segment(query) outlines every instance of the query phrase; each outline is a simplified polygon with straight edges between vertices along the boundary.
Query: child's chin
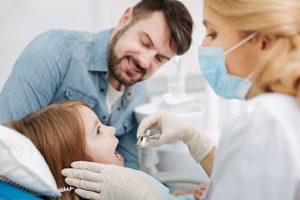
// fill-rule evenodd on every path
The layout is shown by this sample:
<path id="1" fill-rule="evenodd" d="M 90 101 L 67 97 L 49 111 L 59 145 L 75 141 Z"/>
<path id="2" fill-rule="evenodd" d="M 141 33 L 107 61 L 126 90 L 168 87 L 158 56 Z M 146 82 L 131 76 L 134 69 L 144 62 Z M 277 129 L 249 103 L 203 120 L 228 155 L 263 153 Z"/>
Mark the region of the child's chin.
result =
<path id="1" fill-rule="evenodd" d="M 124 167 L 124 162 L 119 162 L 118 166 Z"/>
<path id="2" fill-rule="evenodd" d="M 116 160 L 112 163 L 110 163 L 117 166 L 124 167 L 124 162 L 118 161 L 120 160 Z"/>

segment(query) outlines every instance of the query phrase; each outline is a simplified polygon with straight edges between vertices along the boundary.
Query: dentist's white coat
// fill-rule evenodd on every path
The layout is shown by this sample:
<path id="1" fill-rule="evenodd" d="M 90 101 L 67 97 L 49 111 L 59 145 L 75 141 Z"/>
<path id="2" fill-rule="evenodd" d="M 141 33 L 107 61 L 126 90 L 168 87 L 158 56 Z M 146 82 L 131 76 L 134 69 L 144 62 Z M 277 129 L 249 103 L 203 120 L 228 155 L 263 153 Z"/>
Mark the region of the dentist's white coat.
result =
<path id="1" fill-rule="evenodd" d="M 238 117 L 226 126 L 222 133 L 219 146 L 215 158 L 212 177 L 211 181 L 204 195 L 205 200 L 300 200 L 300 108 L 295 98 L 282 94 L 276 93 L 260 95 L 250 100 L 245 108 Z"/>

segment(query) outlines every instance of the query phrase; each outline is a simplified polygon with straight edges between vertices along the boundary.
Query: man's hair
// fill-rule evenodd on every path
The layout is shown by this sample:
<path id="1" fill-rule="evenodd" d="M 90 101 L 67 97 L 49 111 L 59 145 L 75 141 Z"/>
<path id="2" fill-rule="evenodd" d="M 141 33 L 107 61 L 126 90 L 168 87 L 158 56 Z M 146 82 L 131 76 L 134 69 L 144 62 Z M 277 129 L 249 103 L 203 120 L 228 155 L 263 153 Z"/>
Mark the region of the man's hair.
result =
<path id="1" fill-rule="evenodd" d="M 192 41 L 193 21 L 191 16 L 189 12 L 185 6 L 180 2 L 176 0 L 142 0 L 134 6 L 133 11 L 133 16 L 134 20 L 146 17 L 156 11 L 161 11 L 164 15 L 169 29 L 171 33 L 170 47 L 173 39 L 176 44 L 177 48 L 177 55 L 181 55 L 185 53 L 190 47 Z"/>

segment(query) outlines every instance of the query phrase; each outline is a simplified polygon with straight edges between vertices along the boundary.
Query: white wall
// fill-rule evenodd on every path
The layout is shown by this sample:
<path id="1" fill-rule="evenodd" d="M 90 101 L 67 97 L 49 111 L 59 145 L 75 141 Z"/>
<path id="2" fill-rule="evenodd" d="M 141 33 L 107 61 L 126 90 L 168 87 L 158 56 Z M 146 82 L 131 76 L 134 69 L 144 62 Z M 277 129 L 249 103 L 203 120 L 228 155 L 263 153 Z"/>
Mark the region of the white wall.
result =
<path id="1" fill-rule="evenodd" d="M 0 89 L 1 89 L 11 70 L 14 63 L 27 44 L 36 36 L 41 33 L 50 29 L 71 29 L 95 31 L 94 25 L 92 5 L 95 1 L 63 0 L 64 1 L 56 0 L 41 1 L 39 0 L 27 0 L 25 1 L 13 0 L 7 1 L 0 1 L 0 26 L 1 28 L 0 37 Z"/>
<path id="2" fill-rule="evenodd" d="M 14 63 L 27 44 L 36 36 L 41 33 L 50 29 L 70 29 L 96 32 L 104 29 L 114 27 L 127 7 L 134 5 L 139 0 L 43 0 L 27 0 L 25 1 L 15 0 L 0 1 L 0 25 L 1 29 L 0 34 L 0 90 L 1 90 L 12 69 Z M 199 46 L 201 37 L 203 37 L 203 27 L 200 26 L 201 22 L 202 0 L 199 1 L 181 0 L 189 9 L 195 22 L 195 26 L 193 38 L 193 43 L 190 51 L 183 56 L 183 60 L 186 66 L 186 72 L 191 75 L 197 80 L 200 76 L 200 70 L 198 66 L 197 55 L 197 47 Z M 163 79 L 172 67 L 171 65 L 165 65 L 147 83 L 149 89 L 154 90 L 151 86 L 155 79 Z M 190 87 L 195 87 L 195 84 L 189 83 Z"/>

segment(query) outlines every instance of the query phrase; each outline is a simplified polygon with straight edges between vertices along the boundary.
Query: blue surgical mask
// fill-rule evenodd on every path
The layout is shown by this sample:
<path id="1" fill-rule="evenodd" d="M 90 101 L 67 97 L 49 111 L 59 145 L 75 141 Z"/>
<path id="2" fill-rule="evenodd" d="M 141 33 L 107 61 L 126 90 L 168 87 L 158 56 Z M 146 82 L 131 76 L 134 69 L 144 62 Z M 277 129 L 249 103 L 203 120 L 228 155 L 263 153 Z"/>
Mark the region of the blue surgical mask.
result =
<path id="1" fill-rule="evenodd" d="M 255 36 L 258 33 L 253 33 L 243 40 L 225 52 L 224 52 L 223 48 L 219 47 L 199 47 L 199 57 L 200 68 L 204 76 L 217 95 L 221 96 L 227 99 L 231 99 L 233 98 L 240 99 L 244 100 L 252 84 L 250 80 L 253 74 L 252 72 L 247 78 L 244 78 L 228 74 L 227 69 L 225 65 L 225 55 L 231 52 L 245 43 Z"/>

